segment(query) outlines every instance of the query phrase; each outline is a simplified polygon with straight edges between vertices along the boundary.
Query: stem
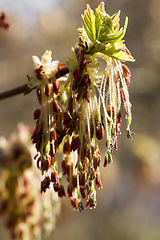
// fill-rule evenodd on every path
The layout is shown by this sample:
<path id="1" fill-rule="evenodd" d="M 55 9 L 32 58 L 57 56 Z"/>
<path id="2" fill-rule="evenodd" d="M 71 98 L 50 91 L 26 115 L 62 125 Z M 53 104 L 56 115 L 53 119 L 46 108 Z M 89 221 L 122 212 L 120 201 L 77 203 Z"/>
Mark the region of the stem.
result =
<path id="1" fill-rule="evenodd" d="M 19 86 L 15 88 L 10 89 L 3 92 L 0 92 L 0 100 L 14 96 L 25 92 L 26 88 L 27 90 L 28 83 L 26 83 L 24 84 Z M 57 79 L 65 75 L 69 72 L 69 68 L 68 70 L 67 66 L 64 67 L 60 69 L 58 69 L 58 71 L 56 75 L 55 74 L 56 79 Z"/>

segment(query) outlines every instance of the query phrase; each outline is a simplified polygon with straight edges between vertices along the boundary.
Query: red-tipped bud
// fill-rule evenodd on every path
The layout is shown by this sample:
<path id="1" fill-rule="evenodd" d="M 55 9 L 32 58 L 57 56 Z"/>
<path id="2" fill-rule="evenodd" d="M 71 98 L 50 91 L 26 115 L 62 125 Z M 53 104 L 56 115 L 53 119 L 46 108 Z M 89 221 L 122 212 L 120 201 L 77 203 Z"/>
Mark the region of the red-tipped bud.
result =
<path id="1" fill-rule="evenodd" d="M 62 111 L 57 102 L 57 100 L 53 100 L 52 104 L 53 110 L 54 113 L 58 113 L 60 111 L 61 112 Z"/>
<path id="2" fill-rule="evenodd" d="M 82 71 L 79 69 L 75 69 L 73 73 L 74 79 L 76 84 L 78 84 L 80 82 Z"/>
<path id="3" fill-rule="evenodd" d="M 67 112 L 64 112 L 64 118 L 63 125 L 67 126 L 68 127 L 69 127 L 71 119 L 71 118 Z"/>
<path id="4" fill-rule="evenodd" d="M 40 115 L 40 109 L 36 109 L 34 113 L 34 119 L 39 119 Z"/>
<path id="5" fill-rule="evenodd" d="M 53 82 L 53 91 L 56 95 L 60 93 L 59 82 L 60 81 L 56 80 Z"/>
<path id="6" fill-rule="evenodd" d="M 41 104 L 42 99 L 41 90 L 40 89 L 37 89 L 37 96 L 40 106 Z"/>
<path id="7" fill-rule="evenodd" d="M 120 65 L 122 66 L 123 74 L 125 78 L 132 75 L 131 74 L 131 73 L 128 67 L 124 64 Z"/>
<path id="8" fill-rule="evenodd" d="M 50 141 L 51 143 L 53 139 L 54 142 L 57 138 L 57 134 L 55 129 L 53 127 L 50 131 Z"/>
<path id="9" fill-rule="evenodd" d="M 70 145 L 69 140 L 67 140 L 64 142 L 63 149 L 63 153 L 66 154 L 70 154 Z"/>
<path id="10" fill-rule="evenodd" d="M 47 171 L 49 169 L 50 165 L 50 159 L 45 157 L 43 157 L 41 161 L 41 170 L 43 171 Z"/>
<path id="11" fill-rule="evenodd" d="M 96 172 L 100 164 L 100 157 L 96 154 L 94 154 L 93 157 L 93 165 Z"/>
<path id="12" fill-rule="evenodd" d="M 45 87 L 45 94 L 46 96 L 50 96 L 51 94 L 51 87 L 48 83 Z"/>
<path id="13" fill-rule="evenodd" d="M 74 136 L 73 135 L 72 140 L 70 148 L 70 151 L 74 150 L 73 151 L 77 150 L 80 144 L 80 141 L 79 136 Z"/>
<path id="14" fill-rule="evenodd" d="M 105 155 L 104 162 L 103 168 L 104 167 L 105 168 L 107 166 L 108 162 L 108 155 Z"/>
<path id="15" fill-rule="evenodd" d="M 80 172 L 79 177 L 79 182 L 80 186 L 83 186 L 84 188 L 85 184 L 85 173 L 84 172 Z"/>
<path id="16" fill-rule="evenodd" d="M 69 182 L 67 190 L 68 194 L 68 197 L 72 197 L 73 195 L 74 188 L 71 182 L 70 184 Z"/>
<path id="17" fill-rule="evenodd" d="M 88 89 L 84 88 L 83 90 L 82 99 L 86 99 L 86 101 L 89 101 L 89 96 Z"/>
<path id="18" fill-rule="evenodd" d="M 122 119 L 121 112 L 120 109 L 117 115 L 117 123 L 122 123 Z"/>
<path id="19" fill-rule="evenodd" d="M 86 189 L 82 186 L 80 186 L 80 191 L 82 198 L 84 198 L 85 199 L 87 195 L 87 193 Z"/>
<path id="20" fill-rule="evenodd" d="M 51 173 L 51 180 L 54 184 L 55 183 L 59 181 L 58 177 L 59 178 L 58 172 L 54 169 L 53 170 Z"/>
<path id="21" fill-rule="evenodd" d="M 77 199 L 79 198 L 74 198 L 72 197 L 70 198 L 71 202 L 72 205 L 74 210 L 77 209 L 79 200 Z"/>
<path id="22" fill-rule="evenodd" d="M 103 185 L 100 178 L 100 174 L 98 173 L 96 173 L 96 184 L 99 189 L 104 187 L 103 186 Z"/>
<path id="23" fill-rule="evenodd" d="M 66 196 L 65 191 L 63 185 L 61 185 L 58 191 L 58 196 L 61 197 Z"/>
<path id="24" fill-rule="evenodd" d="M 104 138 L 104 128 L 100 123 L 100 125 L 96 127 L 96 136 L 98 140 L 100 140 Z"/>
<path id="25" fill-rule="evenodd" d="M 83 59 L 80 64 L 80 70 L 83 72 L 86 66 L 86 59 Z"/>
<path id="26" fill-rule="evenodd" d="M 123 89 L 121 87 L 120 91 L 121 99 L 124 104 L 126 101 L 125 95 Z"/>
<path id="27" fill-rule="evenodd" d="M 47 175 L 41 183 L 41 193 L 44 192 L 46 192 L 47 188 L 49 188 L 50 183 L 50 179 L 49 176 L 48 177 Z"/>
<path id="28" fill-rule="evenodd" d="M 77 175 L 76 174 L 72 174 L 72 184 L 75 189 L 77 186 Z"/>
<path id="29" fill-rule="evenodd" d="M 53 183 L 53 187 L 55 192 L 59 192 L 58 191 L 60 188 L 60 181 L 58 180 L 57 182 Z"/>

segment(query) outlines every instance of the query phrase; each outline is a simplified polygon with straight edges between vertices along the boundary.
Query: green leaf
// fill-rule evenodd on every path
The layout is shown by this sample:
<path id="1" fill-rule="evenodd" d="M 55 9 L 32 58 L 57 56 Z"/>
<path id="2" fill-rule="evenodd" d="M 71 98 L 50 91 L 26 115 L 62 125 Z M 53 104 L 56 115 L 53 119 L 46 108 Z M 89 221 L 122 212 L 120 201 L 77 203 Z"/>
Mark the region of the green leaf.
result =
<path id="1" fill-rule="evenodd" d="M 101 14 L 97 8 L 96 10 L 95 19 L 96 17 L 95 21 L 96 33 L 96 39 L 100 38 L 99 37 L 103 22 Z"/>
<path id="2" fill-rule="evenodd" d="M 104 27 L 105 33 L 106 34 L 113 34 L 113 31 L 114 29 L 111 17 L 106 13 L 105 13 L 98 11 L 102 14 L 101 15 L 103 22 L 102 27 L 103 25 L 102 30 Z"/>
<path id="3" fill-rule="evenodd" d="M 124 28 L 121 28 L 119 32 L 116 34 L 106 34 L 101 36 L 98 40 L 103 43 L 105 44 L 110 43 L 118 42 L 119 41 L 124 37 L 126 30 L 128 22 L 128 18 L 126 17 Z"/>
<path id="4" fill-rule="evenodd" d="M 135 60 L 132 56 L 125 52 L 121 50 L 121 51 L 118 52 L 113 54 L 112 57 L 117 59 L 121 61 L 129 61 L 134 62 Z"/>
<path id="5" fill-rule="evenodd" d="M 89 38 L 92 42 L 95 40 L 96 36 L 95 18 L 94 12 L 93 11 L 87 3 L 87 8 L 84 12 L 84 15 L 85 16 L 81 15 L 83 24 L 86 32 Z"/>

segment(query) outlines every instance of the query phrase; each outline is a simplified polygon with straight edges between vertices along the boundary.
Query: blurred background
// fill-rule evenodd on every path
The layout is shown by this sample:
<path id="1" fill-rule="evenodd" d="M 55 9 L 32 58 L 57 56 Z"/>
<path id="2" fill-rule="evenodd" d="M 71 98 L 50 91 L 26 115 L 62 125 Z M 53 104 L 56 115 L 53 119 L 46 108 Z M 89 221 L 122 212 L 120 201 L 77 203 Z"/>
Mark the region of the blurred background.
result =
<path id="1" fill-rule="evenodd" d="M 133 120 L 131 128 L 136 134 L 132 141 L 127 140 L 125 131 L 126 123 L 123 119 L 122 134 L 118 139 L 119 149 L 113 153 L 114 162 L 105 169 L 101 168 L 101 176 L 103 184 L 103 190 L 97 190 L 97 208 L 92 210 L 88 209 L 82 212 L 74 212 L 68 198 L 62 199 L 62 209 L 57 221 L 55 229 L 51 239 L 63 239 L 68 240 L 73 239 L 104 240 L 160 240 L 160 131 L 159 127 L 160 115 L 160 81 L 159 77 L 160 73 L 160 0 L 106 0 L 105 5 L 107 13 L 111 15 L 121 9 L 121 27 L 124 24 L 125 16 L 129 16 L 129 22 L 125 38 L 126 45 L 136 60 L 136 63 L 126 63 L 132 73 L 131 84 L 129 87 L 132 110 Z M 101 3 L 97 0 L 45 0 L 22 0 L 0 0 L 0 11 L 7 12 L 12 25 L 10 31 L 0 30 L 0 92 L 27 82 L 27 74 L 32 75 L 32 55 L 40 56 L 47 50 L 51 50 L 53 54 L 53 60 L 65 61 L 70 55 L 70 49 L 77 41 L 78 34 L 76 29 L 82 25 L 80 16 L 86 8 L 88 2 L 93 10 Z M 19 122 L 23 122 L 34 127 L 33 113 L 38 105 L 34 91 L 32 93 L 24 97 L 22 94 L 0 101 L 0 135 L 8 136 L 16 127 Z M 3 230 L 3 235 L 2 239 L 9 239 L 8 233 Z M 2 224 L 0 228 L 4 228 Z"/>

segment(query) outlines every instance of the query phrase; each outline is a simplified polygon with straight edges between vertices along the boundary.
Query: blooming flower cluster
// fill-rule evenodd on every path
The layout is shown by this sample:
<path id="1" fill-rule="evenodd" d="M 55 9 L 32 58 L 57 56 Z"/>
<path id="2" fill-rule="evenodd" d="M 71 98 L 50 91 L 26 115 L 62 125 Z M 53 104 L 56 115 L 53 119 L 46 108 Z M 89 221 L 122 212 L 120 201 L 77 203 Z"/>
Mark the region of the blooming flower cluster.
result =
<path id="1" fill-rule="evenodd" d="M 78 29 L 79 34 L 78 43 L 71 50 L 73 56 L 67 60 L 65 66 L 60 66 L 57 61 L 51 63 L 51 52 L 46 52 L 42 57 L 41 62 L 37 57 L 33 57 L 34 65 L 34 77 L 28 77 L 29 81 L 28 88 L 31 90 L 36 87 L 40 109 L 35 110 L 34 117 L 37 121 L 35 130 L 32 139 L 36 146 L 38 153 L 35 157 L 38 167 L 44 176 L 41 186 L 41 191 L 45 192 L 52 184 L 54 189 L 60 197 L 67 195 L 62 182 L 63 175 L 67 175 L 68 186 L 67 191 L 74 209 L 84 210 L 82 199 L 86 199 L 86 207 L 92 208 L 96 206 L 96 186 L 101 189 L 103 186 L 100 177 L 100 170 L 101 154 L 98 145 L 99 141 L 106 138 L 106 151 L 103 166 L 105 167 L 112 162 L 112 153 L 114 148 L 118 149 L 117 138 L 120 133 L 120 129 L 122 120 L 121 113 L 121 106 L 123 102 L 125 116 L 127 120 L 127 137 L 130 138 L 135 134 L 130 131 L 131 119 L 131 104 L 129 100 L 129 96 L 128 87 L 130 83 L 131 72 L 123 61 L 134 61 L 134 59 L 125 45 L 122 39 L 125 34 L 127 26 L 128 18 L 126 18 L 124 27 L 120 28 L 119 20 L 120 11 L 112 16 L 109 16 L 105 11 L 103 1 L 94 12 L 88 5 L 82 16 L 83 27 Z M 60 68 L 65 70 L 67 66 L 69 73 L 66 79 L 61 79 Z M 99 71 L 101 65 L 98 59 L 102 59 L 105 63 L 105 67 L 103 71 Z M 58 158 L 58 152 L 62 152 L 63 156 L 60 162 Z"/>
<path id="2" fill-rule="evenodd" d="M 18 240 L 41 239 L 42 234 L 48 235 L 52 232 L 55 222 L 56 216 L 60 209 L 60 204 L 59 199 L 56 193 L 52 190 L 42 195 L 40 192 L 40 188 L 39 184 L 41 176 L 34 163 L 32 159 L 32 154 L 35 155 L 35 148 L 30 144 L 31 130 L 27 126 L 23 124 L 19 124 L 17 130 L 7 139 L 0 137 L 0 164 L 1 168 L 0 175 L 0 217 L 6 216 L 6 226 L 10 231 L 12 239 Z"/>

